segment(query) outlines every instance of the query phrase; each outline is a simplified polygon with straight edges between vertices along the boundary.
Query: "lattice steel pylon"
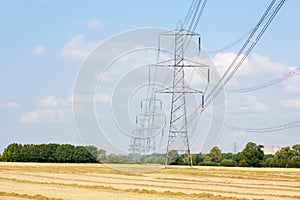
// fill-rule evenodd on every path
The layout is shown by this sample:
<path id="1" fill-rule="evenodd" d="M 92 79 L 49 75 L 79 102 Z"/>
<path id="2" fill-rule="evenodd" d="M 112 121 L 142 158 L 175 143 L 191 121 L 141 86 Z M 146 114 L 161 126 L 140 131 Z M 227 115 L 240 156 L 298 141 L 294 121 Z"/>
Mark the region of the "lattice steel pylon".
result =
<path id="1" fill-rule="evenodd" d="M 146 163 L 146 156 L 151 154 L 156 153 L 156 138 L 159 134 L 163 135 L 165 123 L 165 114 L 162 105 L 162 101 L 153 95 L 141 101 L 141 114 L 138 116 L 136 116 L 136 128 L 132 131 L 133 136 L 131 138 L 129 151 L 130 151 L 133 157 L 133 161 L 136 161 L 137 158 L 141 158 L 143 155 Z"/>
<path id="2" fill-rule="evenodd" d="M 156 64 L 159 66 L 165 66 L 173 68 L 173 75 L 172 86 L 161 89 L 155 92 L 164 93 L 172 93 L 171 108 L 169 129 L 168 140 L 166 151 L 166 156 L 165 165 L 169 165 L 170 154 L 171 150 L 183 151 L 187 154 L 190 166 L 192 166 L 192 160 L 189 137 L 187 118 L 186 93 L 200 93 L 202 96 L 202 108 L 204 104 L 204 94 L 202 91 L 190 88 L 185 82 L 185 67 L 204 67 L 208 69 L 208 82 L 209 80 L 209 66 L 200 64 L 189 60 L 189 61 L 185 59 L 185 49 L 188 47 L 191 37 L 195 36 L 199 36 L 199 51 L 200 49 L 200 35 L 186 30 L 184 30 L 181 24 L 172 32 L 167 32 L 160 34 L 166 36 L 175 36 L 174 54 L 173 65 L 164 65 Z M 176 147 L 172 149 L 172 144 L 179 139 L 183 144 L 185 149 L 176 149 Z"/>

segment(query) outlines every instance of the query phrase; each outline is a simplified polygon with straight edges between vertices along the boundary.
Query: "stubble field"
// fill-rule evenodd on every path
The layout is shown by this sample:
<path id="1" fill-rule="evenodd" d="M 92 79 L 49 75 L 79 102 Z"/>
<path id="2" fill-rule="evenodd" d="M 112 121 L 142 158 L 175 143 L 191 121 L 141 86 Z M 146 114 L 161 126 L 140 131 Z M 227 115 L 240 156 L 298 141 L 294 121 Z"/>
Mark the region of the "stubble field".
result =
<path id="1" fill-rule="evenodd" d="M 249 168 L 196 167 L 191 168 L 187 167 L 171 167 L 167 169 L 162 169 L 146 173 L 134 174 L 116 171 L 104 165 L 98 164 L 48 164 L 26 163 L 0 163 L 0 199 L 14 200 L 19 199 L 105 199 L 131 200 L 140 199 L 144 200 L 207 199 L 282 199 L 290 200 L 293 199 L 300 199 L 300 169 L 271 169 L 263 168 L 259 169 Z M 129 166 L 124 165 L 124 168 Z"/>

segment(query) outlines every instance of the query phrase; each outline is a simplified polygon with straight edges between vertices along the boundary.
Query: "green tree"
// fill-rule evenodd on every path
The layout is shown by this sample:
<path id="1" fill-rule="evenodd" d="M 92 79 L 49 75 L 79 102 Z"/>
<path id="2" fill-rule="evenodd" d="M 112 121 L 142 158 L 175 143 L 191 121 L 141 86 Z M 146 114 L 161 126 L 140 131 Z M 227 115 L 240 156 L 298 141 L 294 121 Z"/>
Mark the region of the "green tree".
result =
<path id="1" fill-rule="evenodd" d="M 205 156 L 201 153 L 197 153 L 199 154 L 193 154 L 192 157 L 193 163 L 196 165 L 201 165 L 201 164 L 203 161 Z"/>
<path id="2" fill-rule="evenodd" d="M 8 145 L 8 147 L 4 149 L 2 156 L 2 160 L 12 162 L 97 162 L 96 158 L 86 149 L 91 147 L 75 146 L 68 144 L 61 144 L 63 145 L 57 144 L 27 144 L 23 145 L 15 143 Z M 92 149 L 97 152 L 98 152 L 97 148 L 95 147 Z"/>
<path id="3" fill-rule="evenodd" d="M 300 156 L 300 144 L 297 144 L 293 146 L 292 149 L 295 150 L 296 155 L 299 156 Z"/>
<path id="4" fill-rule="evenodd" d="M 265 160 L 265 166 L 268 167 L 274 167 L 273 160 L 273 158 L 271 157 L 267 158 Z"/>
<path id="5" fill-rule="evenodd" d="M 47 145 L 47 162 L 58 162 L 57 157 L 56 151 L 58 147 L 59 148 L 60 145 L 59 144 L 51 143 Z"/>
<path id="6" fill-rule="evenodd" d="M 233 154 L 231 152 L 227 152 L 229 153 L 226 153 L 222 155 L 222 159 L 233 159 Z"/>
<path id="7" fill-rule="evenodd" d="M 217 163 L 212 161 L 212 157 L 210 155 L 206 155 L 208 156 L 205 156 L 201 165 L 208 166 L 216 166 L 219 164 Z"/>
<path id="8" fill-rule="evenodd" d="M 259 167 L 263 165 L 264 153 L 262 149 L 263 147 L 262 145 L 258 145 L 252 142 L 248 142 L 245 148 L 243 149 L 242 154 L 246 163 L 247 166 L 255 167 Z"/>
<path id="9" fill-rule="evenodd" d="M 7 148 L 5 148 L 3 153 L 2 156 L 2 160 L 6 162 L 22 162 L 23 160 L 23 155 L 22 149 L 23 151 L 23 146 L 21 144 L 13 143 L 14 144 L 10 144 Z"/>
<path id="10" fill-rule="evenodd" d="M 73 153 L 74 157 L 73 158 L 75 163 L 96 163 L 97 161 L 96 157 L 94 155 L 93 156 L 91 152 L 86 149 L 89 147 L 80 146 L 76 146 L 74 150 L 74 155 Z"/>
<path id="11" fill-rule="evenodd" d="M 236 163 L 240 163 L 240 161 L 244 160 L 244 157 L 242 153 L 241 152 L 237 152 L 239 153 L 233 155 L 233 159 Z"/>
<path id="12" fill-rule="evenodd" d="M 188 156 L 186 155 L 188 154 L 183 154 L 179 156 L 178 159 L 177 164 L 180 165 L 190 165 L 190 160 Z"/>
<path id="13" fill-rule="evenodd" d="M 100 148 L 97 152 L 97 160 L 102 163 L 105 162 L 106 158 L 106 151 L 101 149 Z"/>
<path id="14" fill-rule="evenodd" d="M 97 147 L 90 145 L 85 147 L 90 153 L 90 154 L 96 158 L 98 157 L 98 151 Z"/>
<path id="15" fill-rule="evenodd" d="M 233 167 L 237 166 L 237 163 L 232 159 L 223 159 L 220 163 L 221 166 L 229 167 Z"/>
<path id="16" fill-rule="evenodd" d="M 210 154 L 211 160 L 211 161 L 215 163 L 219 163 L 222 159 L 222 154 L 220 149 L 216 146 L 214 146 L 210 151 L 209 156 Z"/>
<path id="17" fill-rule="evenodd" d="M 248 167 L 249 166 L 247 162 L 245 161 L 247 160 L 242 159 L 244 160 L 240 160 L 240 162 L 238 164 L 239 167 Z"/>
<path id="18" fill-rule="evenodd" d="M 291 161 L 294 156 L 296 156 L 297 152 L 293 149 L 292 150 L 289 146 L 281 148 L 279 151 L 276 152 L 274 157 L 273 160 L 272 164 L 276 167 L 291 167 L 292 165 Z"/>
<path id="19" fill-rule="evenodd" d="M 107 163 L 111 163 L 114 164 L 119 163 L 118 156 L 116 154 L 112 153 L 108 155 L 107 156 L 107 161 L 106 159 Z"/>
<path id="20" fill-rule="evenodd" d="M 168 161 L 170 165 L 176 165 L 178 161 L 179 155 L 177 150 L 173 150 L 169 151 L 169 152 L 167 156 L 168 156 Z"/>
<path id="21" fill-rule="evenodd" d="M 300 168 L 300 156 L 294 156 L 291 160 L 291 166 L 296 168 Z"/>
<path id="22" fill-rule="evenodd" d="M 74 150 L 75 146 L 68 144 L 63 144 L 59 146 L 57 147 L 59 148 L 57 148 L 55 153 L 57 161 L 58 162 L 66 163 L 70 163 L 74 162 Z"/>

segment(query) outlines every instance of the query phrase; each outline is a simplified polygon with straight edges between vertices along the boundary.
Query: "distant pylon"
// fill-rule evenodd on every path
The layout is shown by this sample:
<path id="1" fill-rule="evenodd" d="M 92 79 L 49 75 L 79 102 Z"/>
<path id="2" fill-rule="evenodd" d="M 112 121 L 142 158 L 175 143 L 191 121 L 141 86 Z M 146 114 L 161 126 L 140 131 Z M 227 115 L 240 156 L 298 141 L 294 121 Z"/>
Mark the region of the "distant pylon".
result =
<path id="1" fill-rule="evenodd" d="M 146 156 L 156 152 L 156 139 L 155 137 L 159 134 L 163 134 L 163 130 L 165 125 L 165 114 L 162 107 L 162 101 L 154 96 L 145 99 L 141 101 L 141 114 L 136 117 L 136 128 L 132 131 L 133 136 L 131 138 L 129 150 L 131 152 L 133 161 L 144 156 L 146 163 Z"/>
<path id="2" fill-rule="evenodd" d="M 237 152 L 237 142 L 234 142 L 233 147 L 233 153 L 236 154 Z"/>
<path id="3" fill-rule="evenodd" d="M 192 32 L 187 31 L 183 29 L 181 23 L 174 31 L 170 31 L 160 34 L 160 36 L 175 36 L 174 56 L 173 65 L 164 65 L 156 64 L 159 66 L 165 66 L 173 68 L 173 75 L 172 86 L 161 89 L 155 92 L 164 93 L 171 93 L 172 95 L 171 108 L 169 130 L 167 147 L 166 152 L 166 156 L 165 165 L 168 165 L 171 150 L 176 150 L 187 154 L 190 166 L 192 166 L 192 160 L 189 137 L 187 118 L 186 93 L 200 93 L 202 96 L 202 108 L 204 105 L 204 94 L 202 91 L 190 88 L 185 82 L 185 67 L 203 67 L 207 68 L 208 72 L 208 82 L 209 80 L 209 66 L 201 64 L 194 62 L 186 60 L 184 56 L 186 47 L 188 47 L 191 37 L 195 36 L 199 36 L 199 51 L 200 49 L 200 35 Z M 178 149 L 178 147 L 171 147 L 178 140 L 182 142 L 184 146 L 180 147 L 184 149 Z"/>

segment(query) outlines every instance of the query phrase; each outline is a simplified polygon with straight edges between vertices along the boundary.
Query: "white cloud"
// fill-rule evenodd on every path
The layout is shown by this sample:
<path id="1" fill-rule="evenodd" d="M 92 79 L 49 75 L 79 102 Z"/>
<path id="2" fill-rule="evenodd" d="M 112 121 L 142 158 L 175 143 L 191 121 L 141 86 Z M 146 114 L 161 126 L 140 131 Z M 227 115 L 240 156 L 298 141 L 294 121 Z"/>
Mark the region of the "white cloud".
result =
<path id="1" fill-rule="evenodd" d="M 91 29 L 100 29 L 104 28 L 104 24 L 97 19 L 93 19 L 89 21 L 87 25 L 88 28 Z"/>
<path id="2" fill-rule="evenodd" d="M 39 45 L 35 47 L 33 53 L 34 55 L 39 56 L 47 55 L 48 53 L 45 47 L 41 45 Z"/>
<path id="3" fill-rule="evenodd" d="M 38 109 L 36 110 L 30 111 L 25 113 L 21 116 L 21 120 L 22 122 L 27 124 L 44 123 L 62 122 L 66 120 L 70 117 L 70 110 L 62 109 Z"/>
<path id="4" fill-rule="evenodd" d="M 242 105 L 240 107 L 241 111 L 248 112 L 268 112 L 270 109 L 268 105 L 261 102 L 257 97 L 253 96 L 245 96 L 242 101 L 243 101 Z"/>
<path id="5" fill-rule="evenodd" d="M 1 103 L 0 101 L 0 109 L 14 109 L 19 107 L 19 104 L 18 104 L 14 102 L 9 102 Z"/>
<path id="6" fill-rule="evenodd" d="M 230 52 L 226 53 L 220 53 L 216 54 L 214 58 L 212 59 L 214 64 L 217 68 L 220 74 L 223 74 L 235 57 L 236 55 L 237 54 Z"/>
<path id="7" fill-rule="evenodd" d="M 279 103 L 285 108 L 300 108 L 300 99 L 286 99 L 284 100 L 283 100 Z"/>
<path id="8" fill-rule="evenodd" d="M 71 118 L 72 117 L 71 110 L 71 102 L 68 97 L 67 99 L 54 97 L 55 96 L 46 96 L 43 98 L 38 100 L 38 107 L 37 109 L 26 112 L 20 118 L 21 122 L 28 124 L 47 123 L 57 123 L 64 122 Z"/>
<path id="9" fill-rule="evenodd" d="M 71 101 L 75 101 L 77 103 L 92 103 L 95 99 L 95 102 L 101 103 L 105 103 L 109 102 L 111 98 L 110 95 L 106 94 L 95 94 L 97 95 L 90 94 L 80 94 L 78 93 L 71 96 L 70 95 L 68 99 Z"/>
<path id="10" fill-rule="evenodd" d="M 98 94 L 96 95 L 95 96 L 95 101 L 98 102 L 104 103 L 109 102 L 111 98 L 110 95 L 106 94 Z"/>
<path id="11" fill-rule="evenodd" d="M 283 83 L 284 91 L 288 93 L 295 94 L 299 94 L 300 92 L 300 74 L 298 74 L 298 75 L 294 77 Z"/>
<path id="12" fill-rule="evenodd" d="M 72 61 L 81 61 L 86 58 L 91 51 L 95 48 L 96 44 L 96 43 L 93 42 L 89 43 L 85 43 L 85 38 L 83 35 L 79 34 L 79 35 L 72 37 L 70 41 L 66 44 L 64 46 L 61 51 L 61 55 L 64 59 Z"/>
<path id="13" fill-rule="evenodd" d="M 278 75 L 288 71 L 289 67 L 288 66 L 284 64 L 271 61 L 268 57 L 260 55 L 256 53 L 253 53 L 252 55 L 246 58 L 242 65 L 238 70 L 236 74 L 236 75 L 241 76 L 253 76 L 261 74 L 273 74 Z M 220 72 L 222 74 L 224 73 L 236 56 L 236 54 L 234 53 L 231 52 L 227 53 L 219 53 L 213 58 L 213 62 Z"/>
<path id="14" fill-rule="evenodd" d="M 230 99 L 226 101 L 227 106 L 228 104 L 229 110 L 233 109 L 231 110 L 235 113 L 246 113 L 250 114 L 257 113 L 265 113 L 269 111 L 270 111 L 270 107 L 266 104 L 262 102 L 264 101 L 255 96 L 247 95 L 233 95 Z"/>
<path id="15" fill-rule="evenodd" d="M 67 101 L 69 100 L 65 100 L 61 98 L 56 98 L 53 96 L 47 96 L 42 99 L 38 100 L 38 104 L 43 107 L 51 107 L 55 108 L 53 107 L 67 106 L 70 102 Z"/>

